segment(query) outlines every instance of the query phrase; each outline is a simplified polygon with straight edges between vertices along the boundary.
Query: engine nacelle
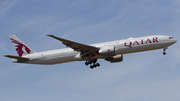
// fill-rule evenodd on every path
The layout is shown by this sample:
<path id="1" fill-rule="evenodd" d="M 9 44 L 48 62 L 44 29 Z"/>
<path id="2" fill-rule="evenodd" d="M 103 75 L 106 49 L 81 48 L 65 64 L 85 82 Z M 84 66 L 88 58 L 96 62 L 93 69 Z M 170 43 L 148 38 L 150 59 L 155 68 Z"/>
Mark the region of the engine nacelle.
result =
<path id="1" fill-rule="evenodd" d="M 113 46 L 103 46 L 105 47 L 101 47 L 100 51 L 99 49 L 99 54 L 103 55 L 104 56 L 115 56 L 116 54 L 115 47 Z"/>
<path id="2" fill-rule="evenodd" d="M 123 55 L 117 55 L 115 56 L 106 58 L 105 60 L 110 61 L 112 63 L 116 62 L 120 62 L 123 61 Z"/>

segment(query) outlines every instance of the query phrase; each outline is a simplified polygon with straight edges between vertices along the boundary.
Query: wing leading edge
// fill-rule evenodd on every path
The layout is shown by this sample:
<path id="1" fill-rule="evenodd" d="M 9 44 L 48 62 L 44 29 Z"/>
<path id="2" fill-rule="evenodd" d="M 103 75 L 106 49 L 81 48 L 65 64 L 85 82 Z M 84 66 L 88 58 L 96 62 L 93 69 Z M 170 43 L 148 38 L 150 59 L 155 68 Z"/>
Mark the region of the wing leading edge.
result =
<path id="1" fill-rule="evenodd" d="M 71 48 L 75 50 L 73 51 L 77 51 L 82 53 L 87 52 L 93 53 L 94 52 L 99 50 L 99 48 L 92 46 L 79 43 L 65 39 L 57 37 L 53 35 L 46 35 L 49 36 L 58 40 L 62 42 L 62 44 L 66 45 L 66 46 Z"/>

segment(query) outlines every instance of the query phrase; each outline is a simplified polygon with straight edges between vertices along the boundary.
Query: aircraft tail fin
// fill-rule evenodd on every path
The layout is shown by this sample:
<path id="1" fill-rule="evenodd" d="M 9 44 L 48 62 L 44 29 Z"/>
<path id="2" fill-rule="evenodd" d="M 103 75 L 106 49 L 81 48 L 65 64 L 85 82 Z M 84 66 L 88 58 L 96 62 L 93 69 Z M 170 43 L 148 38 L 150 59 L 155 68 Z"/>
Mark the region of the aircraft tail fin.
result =
<path id="1" fill-rule="evenodd" d="M 12 36 L 9 36 L 11 41 L 13 44 L 20 58 L 21 57 L 25 55 L 35 53 L 35 51 L 34 51 L 30 48 L 24 43 L 14 35 L 10 35 Z"/>

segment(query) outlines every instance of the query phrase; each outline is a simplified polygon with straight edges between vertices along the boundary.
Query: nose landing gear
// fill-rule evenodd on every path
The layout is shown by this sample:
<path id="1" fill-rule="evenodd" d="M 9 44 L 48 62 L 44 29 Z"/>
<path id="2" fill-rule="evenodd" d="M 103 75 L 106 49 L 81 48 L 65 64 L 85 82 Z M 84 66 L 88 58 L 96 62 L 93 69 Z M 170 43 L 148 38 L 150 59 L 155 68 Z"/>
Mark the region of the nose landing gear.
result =
<path id="1" fill-rule="evenodd" d="M 90 66 L 91 70 L 92 69 L 100 66 L 100 64 L 95 62 L 97 62 L 97 59 L 93 59 L 95 60 L 89 60 L 85 62 L 85 65 L 88 66 L 89 64 L 93 64 L 91 65 Z"/>
<path id="2" fill-rule="evenodd" d="M 166 48 L 163 48 L 163 52 L 164 50 L 163 55 L 166 55 L 166 51 L 165 53 L 166 49 L 168 49 L 168 47 L 164 47 Z"/>

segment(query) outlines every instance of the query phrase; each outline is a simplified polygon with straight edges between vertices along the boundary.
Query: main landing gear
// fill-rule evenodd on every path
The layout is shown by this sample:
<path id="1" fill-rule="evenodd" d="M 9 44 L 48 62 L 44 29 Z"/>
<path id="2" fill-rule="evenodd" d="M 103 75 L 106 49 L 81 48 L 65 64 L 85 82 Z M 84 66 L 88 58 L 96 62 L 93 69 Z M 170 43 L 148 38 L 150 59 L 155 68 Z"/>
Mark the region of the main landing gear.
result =
<path id="1" fill-rule="evenodd" d="M 168 49 L 168 47 L 164 47 L 166 48 L 163 48 L 163 52 L 164 50 L 163 55 L 166 55 L 166 51 L 165 53 L 166 49 Z"/>
<path id="2" fill-rule="evenodd" d="M 95 62 L 97 62 L 97 59 L 93 59 L 95 60 L 89 60 L 85 62 L 85 65 L 88 66 L 89 64 L 93 64 L 91 65 L 90 66 L 91 70 L 92 69 L 100 66 L 100 64 Z"/>

